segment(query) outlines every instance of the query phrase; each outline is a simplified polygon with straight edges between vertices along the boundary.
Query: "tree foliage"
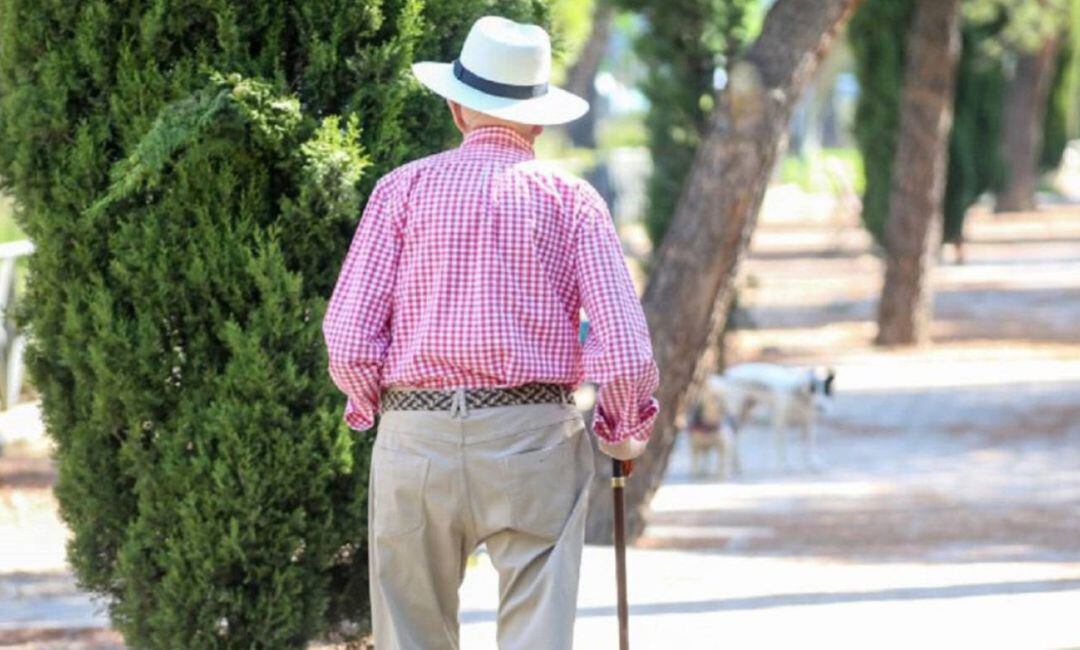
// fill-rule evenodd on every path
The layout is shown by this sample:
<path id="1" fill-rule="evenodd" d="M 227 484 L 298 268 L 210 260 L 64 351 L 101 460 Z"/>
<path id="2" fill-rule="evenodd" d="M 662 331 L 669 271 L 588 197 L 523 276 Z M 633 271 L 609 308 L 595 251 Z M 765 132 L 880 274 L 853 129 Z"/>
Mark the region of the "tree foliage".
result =
<path id="1" fill-rule="evenodd" d="M 981 44 L 988 56 L 999 58 L 1022 52 L 1033 52 L 1039 49 L 1046 40 L 1059 36 L 1065 23 L 1071 0 L 965 0 L 963 8 L 965 20 L 970 24 L 979 25 L 998 23 L 999 27 L 993 36 L 987 37 Z"/>
<path id="2" fill-rule="evenodd" d="M 551 0 L 549 12 L 553 30 L 553 60 L 552 82 L 565 86 L 567 72 L 577 59 L 590 37 L 595 8 L 608 0 Z"/>
<path id="3" fill-rule="evenodd" d="M 1059 45 L 1056 69 L 1050 92 L 1044 126 L 1043 143 L 1040 166 L 1044 171 L 1059 167 L 1068 140 L 1080 137 L 1080 0 L 1067 0 L 1066 28 Z"/>
<path id="4" fill-rule="evenodd" d="M 1067 44 L 1080 37 L 1080 3 L 1074 0 L 966 0 L 964 6 L 963 47 L 958 73 L 944 215 L 944 240 L 957 241 L 961 238 L 964 215 L 982 193 L 1000 188 L 1004 172 L 1000 140 L 1004 94 L 1008 67 L 1019 53 L 1037 48 L 1048 38 L 1058 37 L 1069 15 Z M 864 160 L 866 183 L 863 204 L 863 223 L 880 244 L 888 207 L 905 49 L 905 35 L 912 16 L 912 0 L 867 0 L 853 18 L 848 30 L 861 89 L 856 115 L 855 136 Z M 1069 134 L 1075 134 L 1080 96 L 1080 57 L 1071 46 L 1059 56 L 1059 67 L 1045 126 L 1043 165 L 1055 166 Z"/>
<path id="5" fill-rule="evenodd" d="M 650 149 L 654 164 L 648 185 L 645 223 L 647 231 L 655 246 L 662 241 L 685 179 L 707 126 L 707 119 L 713 108 L 714 70 L 724 68 L 750 39 L 759 4 L 754 0 L 619 0 L 622 7 L 641 12 L 648 25 L 635 42 L 635 49 L 649 71 L 642 88 L 650 104 L 646 121 Z"/>
<path id="6" fill-rule="evenodd" d="M 1000 143 L 1003 109 L 1002 104 L 1006 81 L 999 60 L 986 52 L 980 45 L 993 38 L 1003 21 L 983 24 L 966 24 L 962 29 L 962 51 L 957 71 L 952 130 L 950 136 L 948 174 L 943 209 L 943 241 L 957 243 L 963 240 L 963 223 L 967 211 L 984 192 L 992 191 L 1000 187 L 1004 172 L 1004 165 Z"/>
<path id="7" fill-rule="evenodd" d="M 905 36 L 912 19 L 914 3 L 910 0 L 866 0 L 852 18 L 847 30 L 860 87 L 853 132 L 862 156 L 865 176 L 862 216 L 865 226 L 879 243 L 884 240 L 884 227 L 889 211 L 890 184 L 899 122 L 899 106 L 906 49 Z"/>
<path id="8" fill-rule="evenodd" d="M 451 59 L 473 19 L 491 9 L 483 0 L 421 4 L 420 0 L 310 1 L 299 3 L 139 0 L 68 3 L 0 0 L 0 178 L 18 202 L 18 223 L 37 245 L 17 320 L 30 333 L 26 364 L 42 397 L 43 419 L 57 447 L 57 499 L 72 533 L 67 555 L 82 587 L 106 598 L 113 621 L 132 648 L 293 648 L 347 621 L 363 623 L 367 609 L 366 505 L 367 467 L 372 436 L 353 436 L 341 419 L 343 399 L 328 378 L 319 322 L 368 189 L 390 166 L 444 147 L 454 133 L 441 100 L 421 90 L 405 71 L 414 58 Z M 539 0 L 500 3 L 500 14 L 542 20 Z"/>

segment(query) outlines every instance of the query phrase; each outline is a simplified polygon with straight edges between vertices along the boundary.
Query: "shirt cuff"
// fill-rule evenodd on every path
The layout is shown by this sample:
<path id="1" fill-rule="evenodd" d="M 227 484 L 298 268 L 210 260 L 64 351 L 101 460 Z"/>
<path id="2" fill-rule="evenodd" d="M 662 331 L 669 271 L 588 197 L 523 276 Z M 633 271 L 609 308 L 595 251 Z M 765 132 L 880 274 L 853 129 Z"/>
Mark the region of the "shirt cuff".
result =
<path id="1" fill-rule="evenodd" d="M 378 405 L 372 405 L 365 408 L 361 406 L 351 398 L 348 398 L 344 412 L 343 417 L 349 427 L 357 431 L 365 431 L 372 428 L 374 424 L 375 413 Z"/>
<path id="2" fill-rule="evenodd" d="M 608 444 L 615 444 L 627 438 L 633 438 L 643 441 L 647 441 L 652 431 L 659 409 L 658 400 L 654 397 L 649 397 L 638 409 L 638 416 L 633 424 L 616 423 L 603 407 L 598 404 L 594 411 L 593 430 L 595 435 Z"/>

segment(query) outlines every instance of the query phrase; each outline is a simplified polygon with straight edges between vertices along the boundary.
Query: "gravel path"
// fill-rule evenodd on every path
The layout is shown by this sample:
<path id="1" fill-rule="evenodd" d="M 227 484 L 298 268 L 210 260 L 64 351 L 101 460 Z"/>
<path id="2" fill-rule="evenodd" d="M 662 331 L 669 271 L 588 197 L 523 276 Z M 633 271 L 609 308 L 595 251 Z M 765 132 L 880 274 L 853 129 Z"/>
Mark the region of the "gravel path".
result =
<path id="1" fill-rule="evenodd" d="M 655 497 L 646 533 L 629 552 L 632 643 L 638 649 L 789 648 L 1051 649 L 1080 648 L 1080 310 L 1080 210 L 996 218 L 977 214 L 972 223 L 966 266 L 944 265 L 935 272 L 935 345 L 915 350 L 878 350 L 869 345 L 880 266 L 858 228 L 806 227 L 766 221 L 755 236 L 752 256 L 742 270 L 742 301 L 754 326 L 733 336 L 730 358 L 830 364 L 838 370 L 836 407 L 819 422 L 819 453 L 826 466 L 820 474 L 801 469 L 797 445 L 789 449 L 795 468 L 775 467 L 766 430 L 760 423 L 746 430 L 743 441 L 744 476 L 734 480 L 692 477 L 685 440 L 679 440 L 665 484 Z M 0 646 L 23 648 L 119 648 L 90 599 L 79 592 L 63 565 L 64 528 L 55 513 L 48 462 L 0 460 Z M 579 648 L 615 647 L 614 570 L 611 548 L 588 546 L 585 552 L 576 636 Z M 493 650 L 497 576 L 482 552 L 462 586 L 462 648 Z"/>
<path id="2" fill-rule="evenodd" d="M 1080 644 L 1080 211 L 1001 218 L 979 215 L 973 219 L 965 266 L 946 264 L 936 271 L 934 346 L 915 350 L 879 350 L 870 346 L 881 265 L 860 231 L 767 224 L 755 235 L 753 254 L 743 270 L 741 300 L 754 327 L 735 334 L 729 354 L 733 360 L 766 360 L 798 364 L 828 363 L 838 370 L 836 408 L 819 422 L 819 453 L 827 465 L 821 474 L 801 469 L 797 447 L 789 448 L 795 469 L 775 467 L 767 427 L 757 423 L 743 437 L 744 476 L 735 480 L 693 478 L 685 439 L 678 442 L 666 482 L 654 499 L 648 529 L 628 555 L 633 647 L 696 649 L 733 648 L 1062 649 Z M 588 547 L 586 553 L 576 637 L 581 647 L 615 647 L 614 572 L 610 548 Z M 495 572 L 484 562 L 465 579 L 464 648 L 493 649 Z"/>

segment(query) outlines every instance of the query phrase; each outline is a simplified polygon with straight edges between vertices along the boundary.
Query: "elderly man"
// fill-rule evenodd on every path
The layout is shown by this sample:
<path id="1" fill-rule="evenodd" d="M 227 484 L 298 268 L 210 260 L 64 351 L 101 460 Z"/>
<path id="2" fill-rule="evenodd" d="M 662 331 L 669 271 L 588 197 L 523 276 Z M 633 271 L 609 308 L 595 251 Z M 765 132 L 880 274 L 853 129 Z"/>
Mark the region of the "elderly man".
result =
<path id="1" fill-rule="evenodd" d="M 499 575 L 498 640 L 500 649 L 571 649 L 589 489 L 596 469 L 584 419 L 573 403 L 572 391 L 585 380 L 599 384 L 593 429 L 602 452 L 625 461 L 642 454 L 656 418 L 658 376 L 646 325 L 607 206 L 590 184 L 534 161 L 533 142 L 545 125 L 569 122 L 589 109 L 584 100 L 549 84 L 550 44 L 544 29 L 488 15 L 475 23 L 454 63 L 418 62 L 412 69 L 421 82 L 445 98 L 464 141 L 456 148 L 405 164 L 380 178 L 371 194 L 342 267 L 323 324 L 332 379 L 347 397 L 343 418 L 353 430 L 367 430 L 381 413 L 371 464 L 369 502 L 369 556 L 373 631 L 378 650 L 438 650 L 459 648 L 458 593 L 469 554 L 483 542 Z M 580 309 L 591 321 L 587 338 L 579 343 Z"/>

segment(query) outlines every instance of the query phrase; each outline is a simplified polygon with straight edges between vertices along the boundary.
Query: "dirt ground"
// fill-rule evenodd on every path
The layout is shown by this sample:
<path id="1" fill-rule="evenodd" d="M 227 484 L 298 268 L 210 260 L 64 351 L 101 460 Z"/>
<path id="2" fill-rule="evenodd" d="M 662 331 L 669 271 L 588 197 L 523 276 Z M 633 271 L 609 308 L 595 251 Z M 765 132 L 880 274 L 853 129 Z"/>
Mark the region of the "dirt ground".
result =
<path id="1" fill-rule="evenodd" d="M 647 547 L 737 547 L 742 554 L 810 554 L 844 560 L 864 558 L 961 557 L 1008 559 L 1080 559 L 1080 211 L 1061 209 L 1036 215 L 973 216 L 964 266 L 947 261 L 935 271 L 933 346 L 911 350 L 873 349 L 875 296 L 881 279 L 880 263 L 861 231 L 782 225 L 762 227 L 755 235 L 752 256 L 743 268 L 740 299 L 753 328 L 735 332 L 729 352 L 733 362 L 766 360 L 789 364 L 833 366 L 838 372 L 836 407 L 820 420 L 819 449 L 828 466 L 823 475 L 775 472 L 767 427 L 759 424 L 745 436 L 744 456 L 759 464 L 731 486 L 715 509 L 668 510 L 663 504 L 650 521 L 658 533 L 639 542 Z M 768 499 L 755 497 L 763 481 L 811 476 L 816 490 Z M 691 482 L 685 451 L 675 458 L 669 483 Z M 663 530 L 695 528 L 730 531 L 719 536 L 663 536 Z M 861 490 L 842 489 L 857 481 Z"/>
<path id="2" fill-rule="evenodd" d="M 769 359 L 780 363 L 829 365 L 837 370 L 837 403 L 818 426 L 819 451 L 829 467 L 821 476 L 797 471 L 782 478 L 811 477 L 823 492 L 731 506 L 725 500 L 714 509 L 659 512 L 649 521 L 657 527 L 703 527 L 768 532 L 744 537 L 646 537 L 639 544 L 656 548 L 735 544 L 743 554 L 808 554 L 840 560 L 949 557 L 989 559 L 1080 560 L 1080 210 L 1061 210 L 1030 215 L 973 215 L 964 265 L 947 261 L 935 270 L 933 344 L 924 348 L 885 350 L 872 348 L 875 297 L 881 282 L 881 264 L 861 231 L 767 225 L 754 235 L 753 253 L 742 271 L 740 301 L 753 328 L 734 333 L 730 346 L 732 361 Z M 758 425 L 746 433 L 749 459 L 760 465 L 731 486 L 732 500 L 777 477 L 767 426 Z M 684 455 L 677 457 L 668 481 L 689 481 Z M 853 479 L 875 487 L 860 494 L 842 489 Z M 788 453 L 798 461 L 799 446 L 791 445 Z"/>
<path id="3" fill-rule="evenodd" d="M 923 649 L 1058 649 L 1080 647 L 1080 409 L 1080 209 L 1003 216 L 973 215 L 964 265 L 953 264 L 950 250 L 933 274 L 935 314 L 932 345 L 910 349 L 879 349 L 872 346 L 876 297 L 882 277 L 881 263 L 858 225 L 786 220 L 775 210 L 760 226 L 740 276 L 743 329 L 731 336 L 729 360 L 831 365 L 837 372 L 835 405 L 818 422 L 818 454 L 825 464 L 820 472 L 805 468 L 798 443 L 789 444 L 790 469 L 776 462 L 768 427 L 758 421 L 740 433 L 744 475 L 726 478 L 693 476 L 687 439 L 679 437 L 665 481 L 652 502 L 646 532 L 628 552 L 631 640 L 634 647 L 696 649 L 736 648 Z M 575 639 L 581 647 L 614 647 L 613 571 L 610 548 L 586 546 Z M 495 571 L 484 566 L 465 578 L 463 648 L 494 649 Z"/>
<path id="4" fill-rule="evenodd" d="M 764 219 L 740 276 L 745 327 L 731 337 L 730 359 L 830 365 L 837 373 L 835 406 L 818 421 L 818 450 L 825 468 L 816 473 L 802 467 L 799 445 L 790 444 L 791 469 L 776 465 L 766 427 L 757 422 L 742 435 L 744 476 L 724 479 L 692 476 L 686 440 L 679 440 L 665 484 L 657 494 L 645 534 L 630 551 L 632 637 L 639 648 L 1027 648 L 1080 647 L 1080 429 L 1080 208 L 1002 216 L 978 213 L 971 218 L 965 265 L 952 264 L 950 253 L 935 271 L 933 344 L 922 348 L 883 350 L 870 345 L 882 266 L 862 231 L 853 224 L 795 224 L 779 219 Z M 0 648 L 122 648 L 120 640 L 64 567 L 63 546 L 66 534 L 50 492 L 54 470 L 40 454 L 13 454 L 0 459 Z M 587 546 L 575 636 L 582 648 L 612 644 L 610 548 Z M 462 592 L 462 644 L 471 650 L 493 647 L 495 574 L 482 559 L 469 569 Z M 30 409 L 18 416 L 29 423 L 36 417 Z"/>

